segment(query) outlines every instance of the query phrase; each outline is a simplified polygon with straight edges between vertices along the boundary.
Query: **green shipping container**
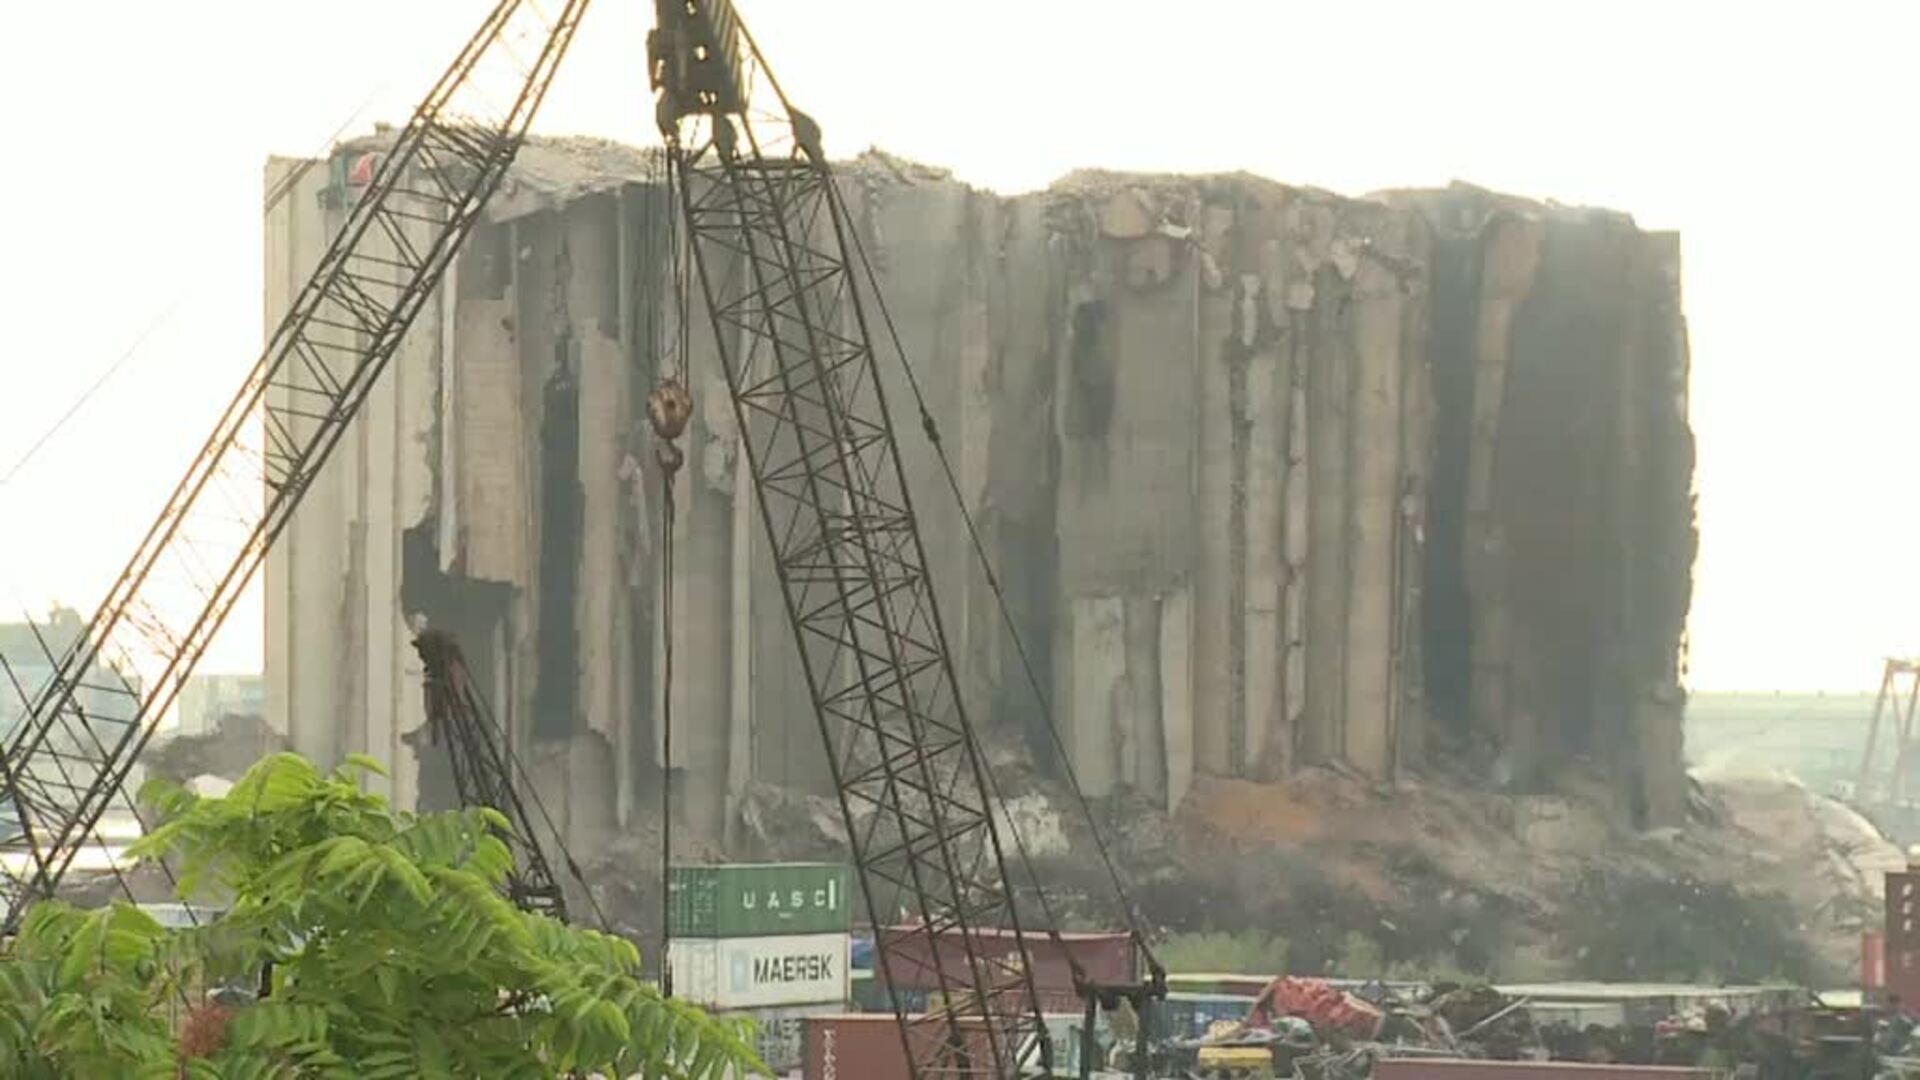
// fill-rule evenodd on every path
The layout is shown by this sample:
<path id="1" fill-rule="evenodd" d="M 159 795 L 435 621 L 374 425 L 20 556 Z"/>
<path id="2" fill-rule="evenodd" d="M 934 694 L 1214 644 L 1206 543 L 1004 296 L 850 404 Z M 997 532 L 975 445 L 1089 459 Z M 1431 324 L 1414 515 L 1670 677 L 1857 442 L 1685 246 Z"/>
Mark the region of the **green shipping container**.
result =
<path id="1" fill-rule="evenodd" d="M 670 932 L 679 938 L 725 938 L 849 932 L 851 928 L 850 875 L 846 865 L 824 863 L 686 865 L 671 867 L 669 877 Z"/>

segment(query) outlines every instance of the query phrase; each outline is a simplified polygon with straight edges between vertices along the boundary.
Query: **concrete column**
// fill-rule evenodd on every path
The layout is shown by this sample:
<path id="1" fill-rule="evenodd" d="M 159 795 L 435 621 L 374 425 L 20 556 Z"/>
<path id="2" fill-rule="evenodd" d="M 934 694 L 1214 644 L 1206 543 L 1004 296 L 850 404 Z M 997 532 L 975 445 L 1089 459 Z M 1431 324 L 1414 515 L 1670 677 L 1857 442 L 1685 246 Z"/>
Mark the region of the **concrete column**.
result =
<path id="1" fill-rule="evenodd" d="M 731 524 L 730 681 L 727 744 L 726 791 L 723 834 L 730 849 L 734 846 L 741 800 L 753 779 L 755 731 L 753 684 L 755 676 L 754 629 L 757 608 L 754 596 L 753 552 L 755 537 L 764 538 L 764 530 L 760 521 L 751 466 L 744 451 L 736 456 L 733 481 Z M 765 615 L 775 617 L 782 597 L 775 595 Z M 795 702 L 802 711 L 808 711 L 808 702 Z"/>
<path id="2" fill-rule="evenodd" d="M 1475 335 L 1475 373 L 1464 522 L 1464 572 L 1472 609 L 1472 689 L 1474 725 L 1501 742 L 1510 777 L 1531 770 L 1536 751 L 1532 724 L 1514 711 L 1513 614 L 1506 594 L 1505 539 L 1497 519 L 1495 473 L 1515 314 L 1532 289 L 1539 265 L 1544 229 L 1540 222 L 1507 216 L 1488 223 L 1482 278 L 1482 292 Z"/>
<path id="3" fill-rule="evenodd" d="M 1162 603 L 1159 597 L 1130 597 L 1125 599 L 1125 674 L 1114 723 L 1126 733 L 1122 743 L 1121 780 L 1140 793 L 1164 803 L 1167 794 L 1166 737 L 1162 714 L 1164 696 L 1160 666 L 1161 613 Z"/>
<path id="4" fill-rule="evenodd" d="M 1344 751 L 1348 577 L 1348 459 L 1352 344 L 1345 319 L 1339 314 L 1348 287 L 1332 267 L 1323 265 L 1316 273 L 1312 302 L 1313 342 L 1307 378 L 1307 419 L 1310 534 L 1306 574 L 1306 668 L 1310 671 L 1302 749 L 1306 762 L 1325 762 Z"/>
<path id="5" fill-rule="evenodd" d="M 295 604 L 296 586 L 301 579 L 300 530 L 290 528 L 268 553 L 263 575 L 265 619 L 265 719 L 270 728 L 284 736 L 291 736 L 295 724 L 300 680 L 305 676 L 299 624 L 307 613 Z M 264 231 L 264 325 L 269 335 L 286 312 L 300 284 L 320 252 L 319 217 L 316 198 L 325 170 L 313 170 L 267 214 Z M 265 189 L 272 190 L 304 164 L 297 159 L 271 158 L 266 166 Z M 289 404 L 285 391 L 269 390 L 267 408 L 282 410 Z"/>
<path id="6" fill-rule="evenodd" d="M 1166 807 L 1169 812 L 1177 810 L 1193 781 L 1195 767 L 1193 709 L 1194 695 L 1194 668 L 1192 660 L 1192 609 L 1189 591 L 1182 589 L 1167 593 L 1161 601 L 1159 642 L 1162 728 L 1165 740 Z"/>
<path id="7" fill-rule="evenodd" d="M 1306 664 L 1308 581 L 1311 523 L 1310 479 L 1306 373 L 1312 353 L 1307 343 L 1309 319 L 1304 312 L 1290 311 L 1293 320 L 1288 333 L 1288 385 L 1284 390 L 1288 420 L 1283 481 L 1284 594 L 1283 599 L 1284 655 L 1283 696 L 1284 721 L 1288 734 L 1287 759 L 1291 763 L 1305 735 L 1311 675 Z"/>
<path id="8" fill-rule="evenodd" d="M 1124 687 L 1126 675 L 1125 603 L 1118 596 L 1086 596 L 1074 598 L 1069 611 L 1071 642 L 1070 746 L 1082 791 L 1092 798 L 1111 794 L 1117 778 L 1126 774 L 1119 765 L 1138 749 L 1128 745 L 1132 724 L 1121 722 L 1119 711 L 1126 698 Z"/>
<path id="9" fill-rule="evenodd" d="M 344 718 L 357 709 L 342 678 L 348 660 L 349 606 L 354 600 L 347 587 L 347 556 L 351 540 L 349 490 L 351 438 L 309 487 L 298 520 L 303 527 L 289 530 L 268 554 L 266 607 L 268 619 L 267 661 L 269 723 L 286 736 L 292 748 L 326 766 L 338 759 Z M 278 204 L 268 222 L 265 320 L 269 332 L 278 324 L 339 226 L 340 213 L 324 209 L 318 197 L 326 182 L 326 169 L 314 169 Z M 281 418 L 298 436 L 311 432 L 314 423 L 284 410 L 306 408 L 302 395 L 270 390 L 267 407 L 282 410 Z M 285 176 L 296 164 L 282 160 L 269 164 L 269 184 Z"/>
<path id="10" fill-rule="evenodd" d="M 1258 274 L 1240 277 L 1236 307 L 1236 340 L 1246 355 L 1246 398 L 1239 411 L 1245 416 L 1244 479 L 1244 581 L 1238 591 L 1243 621 L 1241 659 L 1246 750 L 1239 769 L 1248 776 L 1275 777 L 1283 773 L 1289 750 L 1283 699 L 1285 646 L 1283 582 L 1288 570 L 1283 533 L 1287 414 L 1291 395 L 1285 354 L 1266 314 L 1266 285 Z"/>
<path id="11" fill-rule="evenodd" d="M 1196 767 L 1216 776 L 1239 776 L 1248 749 L 1244 710 L 1244 671 L 1235 654 L 1243 611 L 1240 574 L 1246 557 L 1242 492 L 1235 490 L 1235 444 L 1243 422 L 1244 388 L 1236 395 L 1236 383 L 1244 381 L 1244 351 L 1236 340 L 1236 296 L 1224 287 L 1210 289 L 1198 265 L 1188 268 L 1185 285 L 1194 308 L 1194 340 L 1189 344 L 1195 364 L 1194 488 L 1193 515 L 1202 526 L 1196 531 L 1191 566 L 1194 613 L 1193 659 L 1197 669 L 1194 710 Z M 1203 248 L 1210 253 L 1224 248 L 1234 222 L 1231 208 L 1211 205 L 1203 210 Z"/>
<path id="12" fill-rule="evenodd" d="M 1425 518 L 1434 452 L 1429 354 L 1432 237 L 1423 220 L 1408 223 L 1411 264 L 1423 268 L 1420 274 L 1402 280 L 1406 293 L 1402 303 L 1399 487 L 1395 509 L 1394 634 L 1392 645 L 1392 713 L 1390 728 L 1394 767 L 1425 762 L 1428 713 L 1425 696 L 1425 660 L 1421 630 L 1425 568 Z"/>
<path id="13" fill-rule="evenodd" d="M 391 368 L 404 366 L 408 359 L 402 354 L 373 389 L 356 420 L 355 448 L 360 482 L 359 492 L 362 538 L 362 593 L 357 599 L 363 647 L 360 670 L 364 672 L 359 706 L 365 741 L 344 749 L 366 753 L 392 765 L 398 743 L 395 714 L 398 667 L 411 649 L 400 627 L 398 550 L 404 525 L 398 517 L 398 385 Z M 365 782 L 370 790 L 392 797 L 391 777 L 369 776 Z"/>
<path id="14" fill-rule="evenodd" d="M 1395 545 L 1400 474 L 1402 289 L 1395 273 L 1373 258 L 1360 258 L 1353 277 L 1351 413 L 1347 447 L 1349 589 L 1346 620 L 1344 757 L 1365 775 L 1384 779 L 1391 771 L 1390 711 L 1394 693 L 1390 649 L 1393 638 Z"/>

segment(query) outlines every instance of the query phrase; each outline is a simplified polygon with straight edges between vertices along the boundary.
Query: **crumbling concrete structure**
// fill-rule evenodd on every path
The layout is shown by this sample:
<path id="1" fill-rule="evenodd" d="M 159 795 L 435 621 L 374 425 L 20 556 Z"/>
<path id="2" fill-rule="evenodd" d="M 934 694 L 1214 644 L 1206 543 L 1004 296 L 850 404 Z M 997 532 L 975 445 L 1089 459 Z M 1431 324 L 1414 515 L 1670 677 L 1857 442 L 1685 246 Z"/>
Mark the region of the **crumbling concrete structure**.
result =
<path id="1" fill-rule="evenodd" d="M 1679 659 L 1693 547 L 1685 345 L 1675 236 L 1643 232 L 1619 214 L 1544 206 L 1463 188 L 1352 199 L 1241 175 L 1198 178 L 1075 174 L 1045 192 L 1006 198 L 874 153 L 843 170 L 847 198 L 957 477 L 957 503 L 909 407 L 900 437 L 966 698 L 991 739 L 1025 740 L 1044 761 L 1050 716 L 1091 794 L 1128 788 L 1177 805 L 1196 773 L 1278 779 L 1298 764 L 1338 761 L 1381 781 L 1440 756 L 1474 763 L 1488 784 L 1538 789 L 1576 761 L 1611 778 L 1625 819 L 1671 822 L 1682 807 Z M 360 750 L 394 761 L 400 801 L 447 799 L 434 753 L 419 746 L 419 676 L 405 636 L 417 617 L 454 632 L 574 841 L 590 847 L 652 813 L 666 765 L 695 835 L 723 845 L 753 784 L 823 791 L 828 778 L 699 298 L 686 325 L 695 412 L 677 493 L 672 625 L 660 625 L 662 491 L 641 408 L 679 325 L 669 268 L 670 212 L 650 156 L 601 142 L 533 142 L 269 562 L 269 719 L 298 749 L 324 759 Z M 377 139 L 304 172 L 268 222 L 268 314 L 276 318 L 353 197 L 354 163 Z M 961 504 L 977 526 L 1050 711 L 1036 703 L 989 578 L 972 553 Z M 660 761 L 661 655 L 669 633 L 675 649 L 673 758 Z M 274 160 L 269 184 L 299 172 L 300 162 Z"/>

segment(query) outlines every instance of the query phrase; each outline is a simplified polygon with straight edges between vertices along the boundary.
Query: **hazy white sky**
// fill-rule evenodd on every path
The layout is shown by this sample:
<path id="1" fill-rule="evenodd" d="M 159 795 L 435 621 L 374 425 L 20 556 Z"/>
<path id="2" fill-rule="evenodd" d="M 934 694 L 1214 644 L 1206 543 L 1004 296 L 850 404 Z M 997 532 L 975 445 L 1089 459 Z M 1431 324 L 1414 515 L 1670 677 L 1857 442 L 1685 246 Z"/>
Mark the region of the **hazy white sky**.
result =
<path id="1" fill-rule="evenodd" d="M 1532 195 L 1614 206 L 1684 235 L 1703 535 L 1693 615 L 1692 685 L 1713 688 L 1859 688 L 1873 683 L 1879 654 L 1920 648 L 1920 575 L 1906 575 L 1920 504 L 1904 490 L 1920 387 L 1907 320 L 1920 227 L 1905 201 L 1920 185 L 1913 135 L 1920 77 L 1911 52 L 1920 8 L 1898 2 L 1779 3 L 1195 0 L 1176 5 L 1084 0 L 738 0 L 789 92 L 823 122 L 836 153 L 876 144 L 1004 190 L 1032 188 L 1081 165 L 1183 172 L 1240 168 L 1347 192 L 1461 179 Z M 259 348 L 261 168 L 267 153 L 315 153 L 347 118 L 399 120 L 491 4 L 486 0 L 41 0 L 0 10 L 0 91 L 10 128 L 0 168 L 0 204 L 9 210 L 0 275 L 0 476 L 117 356 L 151 330 L 122 372 L 0 493 L 0 618 L 56 597 L 89 607 L 119 567 Z M 642 0 L 597 0 L 543 115 L 541 130 L 651 140 L 642 52 L 651 5 Z M 242 609 L 207 665 L 224 670 L 258 664 L 259 609 Z"/>

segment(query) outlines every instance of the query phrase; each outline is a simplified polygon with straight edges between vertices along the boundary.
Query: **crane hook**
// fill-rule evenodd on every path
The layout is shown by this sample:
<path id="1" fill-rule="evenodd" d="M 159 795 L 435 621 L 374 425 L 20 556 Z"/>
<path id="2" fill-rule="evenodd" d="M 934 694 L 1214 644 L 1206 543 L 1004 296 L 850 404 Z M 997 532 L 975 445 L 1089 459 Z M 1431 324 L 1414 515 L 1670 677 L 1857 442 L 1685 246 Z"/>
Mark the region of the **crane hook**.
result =
<path id="1" fill-rule="evenodd" d="M 690 419 L 692 404 L 690 394 L 682 383 L 673 376 L 664 377 L 647 397 L 647 414 L 658 443 L 656 447 L 656 458 L 662 470 L 669 474 L 676 473 L 684 463 L 684 455 L 675 442 L 684 432 Z"/>
<path id="2" fill-rule="evenodd" d="M 647 398 L 647 413 L 656 437 L 669 441 L 676 439 L 684 432 L 690 417 L 692 406 L 690 394 L 677 378 L 669 376 L 661 380 Z"/>

